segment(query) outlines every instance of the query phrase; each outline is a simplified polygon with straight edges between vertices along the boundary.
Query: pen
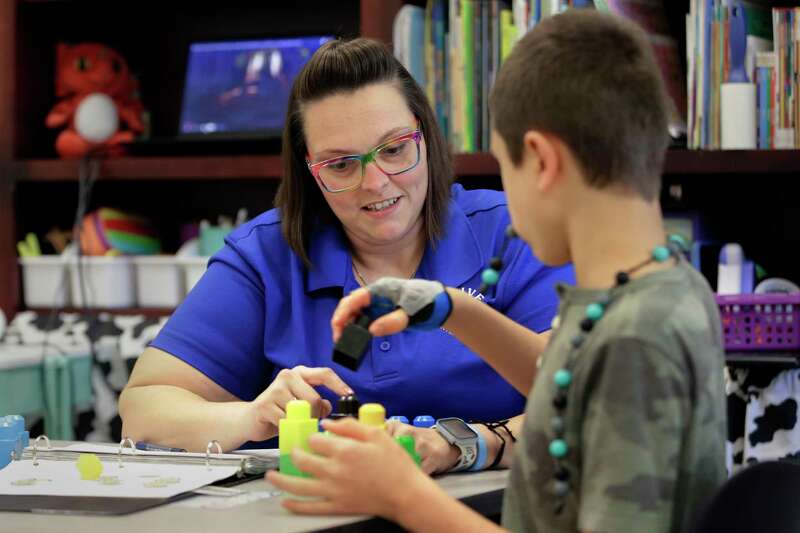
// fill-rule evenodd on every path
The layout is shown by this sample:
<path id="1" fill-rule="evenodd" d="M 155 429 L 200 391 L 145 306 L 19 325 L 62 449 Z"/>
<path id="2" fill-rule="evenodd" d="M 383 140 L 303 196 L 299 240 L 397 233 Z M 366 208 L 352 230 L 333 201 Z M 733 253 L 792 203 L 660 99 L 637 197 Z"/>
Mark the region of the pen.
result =
<path id="1" fill-rule="evenodd" d="M 147 451 L 174 452 L 186 452 L 186 450 L 181 448 L 176 448 L 164 446 L 142 441 L 138 441 L 135 445 L 138 450 Z"/>

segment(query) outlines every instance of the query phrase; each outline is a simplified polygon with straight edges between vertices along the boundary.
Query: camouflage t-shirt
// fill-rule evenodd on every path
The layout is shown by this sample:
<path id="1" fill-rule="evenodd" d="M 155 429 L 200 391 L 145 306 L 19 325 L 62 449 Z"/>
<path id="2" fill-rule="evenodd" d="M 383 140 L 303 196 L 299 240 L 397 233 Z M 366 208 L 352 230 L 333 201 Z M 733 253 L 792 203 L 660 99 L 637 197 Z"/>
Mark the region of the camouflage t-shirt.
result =
<path id="1" fill-rule="evenodd" d="M 588 304 L 598 301 L 603 292 L 560 286 L 560 323 L 553 333 L 528 400 L 524 429 L 517 445 L 503 510 L 503 525 L 512 530 L 543 533 L 587 531 L 605 533 L 682 531 L 696 509 L 726 477 L 724 460 L 725 418 L 722 345 L 718 310 L 705 279 L 683 261 L 677 266 L 636 279 L 618 289 L 605 314 L 574 354 L 569 340 L 577 334 Z M 552 404 L 557 389 L 552 375 L 574 356 L 573 379 L 567 393 L 567 404 L 563 412 L 564 438 L 570 449 L 564 460 L 571 488 L 563 500 L 564 508 L 557 516 L 554 483 L 555 463 L 547 448 L 554 437 L 551 421 L 557 411 Z"/>

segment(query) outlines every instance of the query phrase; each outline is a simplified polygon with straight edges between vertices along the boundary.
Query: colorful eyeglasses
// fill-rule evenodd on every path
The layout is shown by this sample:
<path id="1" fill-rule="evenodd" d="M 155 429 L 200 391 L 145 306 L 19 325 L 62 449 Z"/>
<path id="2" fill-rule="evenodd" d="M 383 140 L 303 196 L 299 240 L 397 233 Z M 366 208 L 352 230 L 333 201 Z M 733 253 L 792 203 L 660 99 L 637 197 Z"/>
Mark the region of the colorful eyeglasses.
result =
<path id="1" fill-rule="evenodd" d="M 311 163 L 307 160 L 309 170 L 326 191 L 333 193 L 348 191 L 357 188 L 363 180 L 366 167 L 369 163 L 374 163 L 386 176 L 393 176 L 412 170 L 420 161 L 420 142 L 422 135 L 421 130 L 417 129 L 413 131 L 391 139 L 376 147 L 364 155 L 352 155 L 342 156 L 315 163 Z"/>

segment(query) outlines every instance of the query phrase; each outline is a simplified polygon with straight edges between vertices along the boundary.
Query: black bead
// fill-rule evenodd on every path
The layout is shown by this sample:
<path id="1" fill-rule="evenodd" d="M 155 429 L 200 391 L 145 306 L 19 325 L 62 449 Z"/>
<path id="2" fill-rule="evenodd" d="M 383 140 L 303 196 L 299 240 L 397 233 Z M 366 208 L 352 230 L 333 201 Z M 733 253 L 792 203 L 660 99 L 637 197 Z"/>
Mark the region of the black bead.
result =
<path id="1" fill-rule="evenodd" d="M 557 480 L 562 481 L 567 481 L 569 478 L 569 471 L 565 468 L 562 466 L 558 466 L 556 469 L 554 476 Z"/>
<path id="2" fill-rule="evenodd" d="M 584 332 L 588 333 L 593 329 L 594 325 L 594 321 L 587 317 L 582 320 L 580 324 L 580 327 Z"/>
<path id="3" fill-rule="evenodd" d="M 576 349 L 580 347 L 583 343 L 585 339 L 583 335 L 579 334 L 576 334 L 573 338 L 572 336 L 571 342 L 572 346 Z"/>
<path id="4" fill-rule="evenodd" d="M 513 238 L 517 237 L 517 233 L 511 225 L 508 225 L 505 230 L 505 236 L 508 238 Z"/>
<path id="5" fill-rule="evenodd" d="M 478 288 L 477 291 L 479 294 L 483 294 L 485 295 L 488 291 L 488 287 L 487 285 L 482 283 Z"/>
<path id="6" fill-rule="evenodd" d="M 553 399 L 552 403 L 555 408 L 561 410 L 565 408 L 567 404 L 567 399 L 566 395 L 559 393 Z"/>
<path id="7" fill-rule="evenodd" d="M 498 257 L 492 257 L 489 264 L 490 268 L 491 268 L 499 272 L 501 270 L 502 266 L 502 260 Z"/>
<path id="8" fill-rule="evenodd" d="M 564 503 L 562 499 L 558 499 L 555 504 L 554 511 L 555 515 L 559 515 L 563 512 L 564 504 Z"/>
<path id="9" fill-rule="evenodd" d="M 617 285 L 624 285 L 629 282 L 630 278 L 628 273 L 627 273 L 623 271 L 617 273 L 616 277 L 616 281 Z"/>

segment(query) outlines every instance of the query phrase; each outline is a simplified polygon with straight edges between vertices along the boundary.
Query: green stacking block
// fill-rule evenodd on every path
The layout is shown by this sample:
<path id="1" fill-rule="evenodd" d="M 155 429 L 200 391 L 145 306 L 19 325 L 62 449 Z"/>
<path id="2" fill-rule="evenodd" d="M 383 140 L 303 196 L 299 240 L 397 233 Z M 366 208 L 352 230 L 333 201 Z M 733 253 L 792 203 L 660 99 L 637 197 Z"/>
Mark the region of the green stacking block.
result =
<path id="1" fill-rule="evenodd" d="M 318 432 L 318 420 L 311 417 L 311 410 L 309 402 L 302 400 L 291 400 L 286 407 L 286 418 L 279 420 L 279 469 L 281 473 L 302 477 L 311 477 L 294 466 L 291 456 L 292 451 L 298 447 L 306 451 L 311 452 L 307 441 L 311 435 Z"/>

